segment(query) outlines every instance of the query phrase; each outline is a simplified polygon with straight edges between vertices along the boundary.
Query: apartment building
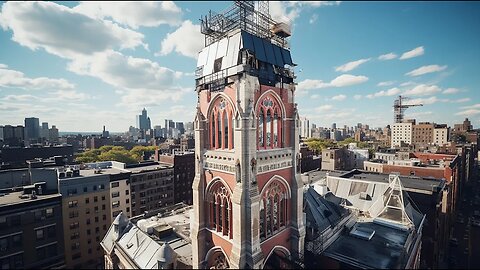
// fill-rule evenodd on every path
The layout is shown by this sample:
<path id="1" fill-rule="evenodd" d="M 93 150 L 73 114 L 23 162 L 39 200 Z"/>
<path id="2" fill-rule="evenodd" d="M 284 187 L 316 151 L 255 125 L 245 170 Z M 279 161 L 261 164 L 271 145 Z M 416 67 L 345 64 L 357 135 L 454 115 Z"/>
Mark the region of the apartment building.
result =
<path id="1" fill-rule="evenodd" d="M 402 142 L 406 144 L 410 144 L 412 143 L 412 139 L 413 133 L 412 135 L 413 127 L 414 123 L 410 122 L 405 122 L 403 123 L 395 123 L 392 125 L 391 138 L 391 146 L 392 148 L 401 146 Z"/>
<path id="2" fill-rule="evenodd" d="M 103 259 L 100 247 L 100 242 L 112 221 L 110 197 L 110 179 L 109 174 L 105 173 L 98 169 L 92 169 L 80 170 L 77 168 L 58 168 L 59 182 L 59 190 L 62 195 L 62 203 L 63 225 L 65 245 L 65 260 L 67 268 L 94 268 L 103 266 Z"/>
<path id="3" fill-rule="evenodd" d="M 174 203 L 178 203 L 182 202 L 189 205 L 193 204 L 193 198 L 192 187 L 193 181 L 195 174 L 195 156 L 194 152 L 178 152 L 176 151 L 172 154 L 161 154 L 158 158 L 161 163 L 167 164 L 173 166 L 174 174 Z"/>
<path id="4" fill-rule="evenodd" d="M 446 124 L 441 124 L 443 125 L 435 125 L 433 132 L 433 144 L 438 145 L 446 145 L 449 139 L 449 129 Z"/>
<path id="5" fill-rule="evenodd" d="M 57 191 L 50 192 L 46 187 L 45 183 L 35 183 L 37 184 L 15 188 L 9 188 L 0 190 L 0 267 L 3 269 L 40 269 L 61 268 L 65 266 L 63 236 L 61 202 L 61 196 Z"/>
<path id="6" fill-rule="evenodd" d="M 428 144 L 432 144 L 434 140 L 433 141 L 434 135 L 434 124 L 427 122 L 421 122 L 413 126 L 412 133 L 412 143 L 415 144 L 423 145 Z"/>
<path id="7" fill-rule="evenodd" d="M 174 171 L 173 166 L 157 163 L 159 162 L 144 162 L 146 163 L 127 165 L 125 169 L 131 173 L 130 178 L 131 214 L 132 217 L 143 214 L 146 211 L 148 211 L 166 206 L 173 205 L 174 201 Z"/>

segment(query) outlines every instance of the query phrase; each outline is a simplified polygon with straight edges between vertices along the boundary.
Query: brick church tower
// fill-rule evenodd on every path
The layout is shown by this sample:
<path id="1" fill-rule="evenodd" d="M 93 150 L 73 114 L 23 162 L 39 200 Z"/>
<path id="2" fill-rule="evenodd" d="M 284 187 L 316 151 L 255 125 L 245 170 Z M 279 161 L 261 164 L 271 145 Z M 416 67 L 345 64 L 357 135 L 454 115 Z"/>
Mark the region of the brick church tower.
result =
<path id="1" fill-rule="evenodd" d="M 299 119 L 294 99 L 295 89 L 292 59 L 286 39 L 290 36 L 289 26 L 283 23 L 277 23 L 270 18 L 267 1 L 235 1 L 234 5 L 221 14 L 211 13 L 202 18 L 201 30 L 205 37 L 205 47 L 199 54 L 196 72 L 196 88 L 198 99 L 195 121 L 195 139 L 196 173 L 193 185 L 193 199 L 194 211 L 191 218 L 191 235 L 193 250 L 193 268 L 290 268 L 303 257 L 305 231 L 303 213 L 303 185 L 300 178 L 298 161 L 299 133 Z"/>

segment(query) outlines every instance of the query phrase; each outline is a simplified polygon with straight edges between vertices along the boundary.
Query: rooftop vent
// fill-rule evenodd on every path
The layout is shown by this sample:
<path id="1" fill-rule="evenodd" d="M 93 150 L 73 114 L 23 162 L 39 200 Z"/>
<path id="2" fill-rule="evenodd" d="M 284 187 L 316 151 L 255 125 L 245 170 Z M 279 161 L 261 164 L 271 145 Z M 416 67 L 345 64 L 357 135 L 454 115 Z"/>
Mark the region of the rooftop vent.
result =
<path id="1" fill-rule="evenodd" d="M 370 228 L 356 227 L 355 227 L 350 231 L 350 235 L 361 239 L 369 241 L 374 236 L 375 232 L 376 231 Z"/>

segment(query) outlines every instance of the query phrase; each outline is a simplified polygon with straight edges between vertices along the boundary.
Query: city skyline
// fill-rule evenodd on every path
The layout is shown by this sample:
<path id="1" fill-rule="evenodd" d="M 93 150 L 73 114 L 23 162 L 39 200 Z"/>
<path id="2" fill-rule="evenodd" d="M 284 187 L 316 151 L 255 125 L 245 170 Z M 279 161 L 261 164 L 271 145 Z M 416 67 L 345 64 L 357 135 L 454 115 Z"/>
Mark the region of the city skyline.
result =
<path id="1" fill-rule="evenodd" d="M 85 132 L 100 131 L 105 123 L 111 132 L 123 132 L 135 125 L 136 117 L 144 107 L 148 110 L 152 126 L 163 124 L 165 119 L 192 123 L 196 104 L 194 75 L 197 53 L 203 46 L 203 38 L 199 28 L 199 14 L 207 14 L 209 9 L 222 10 L 232 3 L 175 2 L 122 4 L 106 7 L 104 3 L 50 2 L 35 2 L 21 3 L 9 2 L 1 4 L 0 23 L 0 38 L 3 48 L 0 53 L 0 125 L 22 125 L 25 117 L 37 117 L 43 122 L 55 123 L 59 130 Z M 393 123 L 393 100 L 400 94 L 412 97 L 412 103 L 423 102 L 425 106 L 407 109 L 406 118 L 452 125 L 468 117 L 474 127 L 480 124 L 480 94 L 475 87 L 480 81 L 474 70 L 480 64 L 479 3 L 407 3 L 301 2 L 270 2 L 270 12 L 273 18 L 289 17 L 294 34 L 290 41 L 293 61 L 298 65 L 295 69 L 297 86 L 296 99 L 301 117 L 307 117 L 311 124 L 327 127 L 332 124 L 353 126 L 360 122 L 376 128 Z"/>

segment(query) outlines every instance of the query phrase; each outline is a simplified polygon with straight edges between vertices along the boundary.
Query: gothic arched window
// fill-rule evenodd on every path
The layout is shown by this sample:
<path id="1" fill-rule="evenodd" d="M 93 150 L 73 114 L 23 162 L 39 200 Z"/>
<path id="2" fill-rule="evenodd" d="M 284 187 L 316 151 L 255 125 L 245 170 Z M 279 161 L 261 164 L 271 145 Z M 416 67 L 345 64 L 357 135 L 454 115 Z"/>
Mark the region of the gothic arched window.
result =
<path id="1" fill-rule="evenodd" d="M 231 239 L 233 238 L 232 221 L 232 211 L 231 194 L 228 188 L 221 181 L 217 181 L 211 186 L 207 192 L 210 217 L 209 220 L 210 228 L 222 234 L 227 236 Z"/>
<path id="2" fill-rule="evenodd" d="M 224 98 L 218 98 L 212 105 L 212 109 L 209 116 L 210 128 L 209 136 L 210 138 L 210 149 L 233 149 L 233 142 L 234 138 L 233 133 L 233 123 L 232 119 L 233 113 L 233 107 Z"/>
<path id="3" fill-rule="evenodd" d="M 261 196 L 260 209 L 260 237 L 262 241 L 277 233 L 286 227 L 288 214 L 287 212 L 287 208 L 289 200 L 288 195 L 288 187 L 284 183 L 279 180 L 275 179 L 266 186 L 263 191 Z"/>
<path id="4" fill-rule="evenodd" d="M 277 148 L 282 147 L 282 142 L 281 135 L 283 127 L 283 124 L 280 104 L 278 104 L 277 100 L 270 95 L 268 95 L 260 101 L 259 106 L 257 110 L 258 120 L 257 130 L 258 146 L 257 144 L 258 149 L 266 149 Z"/>

